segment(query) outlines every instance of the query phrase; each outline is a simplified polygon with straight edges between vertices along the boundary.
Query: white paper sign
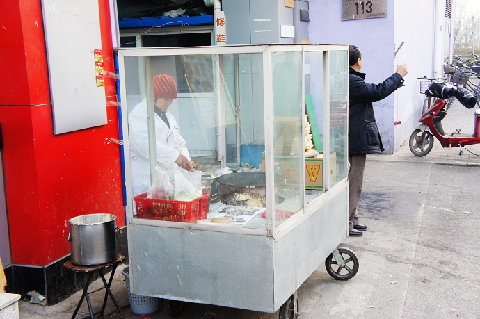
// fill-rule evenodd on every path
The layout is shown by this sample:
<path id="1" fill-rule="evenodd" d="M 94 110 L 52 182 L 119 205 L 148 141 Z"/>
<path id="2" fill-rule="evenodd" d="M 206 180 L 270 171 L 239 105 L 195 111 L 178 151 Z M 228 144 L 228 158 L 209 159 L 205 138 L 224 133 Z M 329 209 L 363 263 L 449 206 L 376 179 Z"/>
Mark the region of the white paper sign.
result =
<path id="1" fill-rule="evenodd" d="M 102 46 L 99 19 L 99 9 L 97 0 L 71 0 L 67 1 L 43 0 L 43 14 L 49 73 L 49 77 L 55 134 L 59 134 L 102 125 L 107 123 L 105 90 L 103 86 L 97 85 L 97 80 L 101 80 L 96 72 L 97 67 L 96 62 L 95 49 L 101 50 Z"/>

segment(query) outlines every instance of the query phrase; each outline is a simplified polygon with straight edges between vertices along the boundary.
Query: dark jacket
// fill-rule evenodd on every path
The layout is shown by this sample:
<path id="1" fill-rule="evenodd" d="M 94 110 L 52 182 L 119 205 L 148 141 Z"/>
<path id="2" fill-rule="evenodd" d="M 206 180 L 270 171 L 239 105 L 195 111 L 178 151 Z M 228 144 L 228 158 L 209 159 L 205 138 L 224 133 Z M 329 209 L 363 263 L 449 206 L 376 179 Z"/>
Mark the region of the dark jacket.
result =
<path id="1" fill-rule="evenodd" d="M 383 146 L 376 122 L 372 103 L 383 99 L 388 96 L 403 84 L 403 80 L 400 74 L 395 73 L 388 78 L 382 83 L 378 84 L 369 83 L 365 83 L 365 74 L 355 71 L 350 67 L 349 82 L 349 155 L 382 153 L 384 151 Z"/>

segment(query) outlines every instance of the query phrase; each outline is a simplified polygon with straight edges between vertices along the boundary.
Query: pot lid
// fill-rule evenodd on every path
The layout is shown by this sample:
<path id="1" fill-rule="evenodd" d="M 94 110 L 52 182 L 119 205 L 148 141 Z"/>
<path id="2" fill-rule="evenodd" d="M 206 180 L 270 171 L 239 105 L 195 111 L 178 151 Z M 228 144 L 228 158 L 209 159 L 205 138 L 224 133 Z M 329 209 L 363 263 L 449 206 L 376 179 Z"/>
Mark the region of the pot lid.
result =
<path id="1" fill-rule="evenodd" d="M 108 222 L 113 221 L 117 218 L 115 215 L 109 214 L 91 214 L 87 215 L 81 215 L 70 219 L 69 222 L 72 225 L 91 225 L 100 224 Z"/>

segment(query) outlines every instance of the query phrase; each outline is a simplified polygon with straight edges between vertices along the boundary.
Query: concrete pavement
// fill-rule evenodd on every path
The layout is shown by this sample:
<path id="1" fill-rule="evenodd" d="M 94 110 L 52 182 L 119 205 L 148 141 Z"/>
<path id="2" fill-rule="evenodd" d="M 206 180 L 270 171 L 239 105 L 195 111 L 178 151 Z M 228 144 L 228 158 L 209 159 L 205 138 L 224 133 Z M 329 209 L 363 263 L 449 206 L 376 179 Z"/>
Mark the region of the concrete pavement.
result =
<path id="1" fill-rule="evenodd" d="M 427 156 L 419 158 L 410 153 L 407 141 L 394 155 L 368 155 L 364 186 L 359 208 L 361 222 L 368 225 L 368 229 L 362 237 L 348 237 L 342 245 L 353 250 L 359 259 L 360 269 L 355 277 L 345 282 L 332 280 L 322 264 L 298 290 L 300 315 L 301 319 L 329 318 L 480 318 L 480 274 L 477 270 L 480 259 L 478 228 L 480 220 L 480 205 L 476 195 L 480 193 L 480 157 L 465 150 L 461 157 L 458 148 L 441 148 L 436 139 L 433 150 Z M 208 305 L 188 304 L 179 318 L 278 318 L 278 314 L 268 314 Z M 20 318 L 70 318 L 80 297 L 80 291 L 59 304 L 49 307 L 37 305 L 24 301 L 20 301 Z M 468 110 L 459 104 L 451 108 L 443 123 L 446 133 L 462 127 L 462 133 L 473 132 L 473 110 Z M 128 293 L 121 271 L 127 265 L 123 265 L 117 270 L 113 284 L 113 292 L 127 318 L 169 318 L 165 311 L 146 316 L 132 314 L 128 305 Z M 96 310 L 103 301 L 104 290 L 100 290 L 91 296 Z M 107 307 L 108 318 L 119 318 L 110 300 Z M 480 144 L 468 147 L 472 153 L 480 154 Z M 102 283 L 98 280 L 91 286 L 92 290 L 101 289 Z M 83 316 L 87 315 L 88 309 L 83 305 L 80 311 Z"/>
<path id="2" fill-rule="evenodd" d="M 480 259 L 478 227 L 480 220 L 480 204 L 476 196 L 480 191 L 479 177 L 480 161 L 480 145 L 467 146 L 462 156 L 458 156 L 459 148 L 442 148 L 436 139 L 433 150 L 426 157 L 415 157 L 409 150 L 408 141 L 393 155 L 367 155 L 367 163 L 361 200 L 359 206 L 360 222 L 368 225 L 368 230 L 360 238 L 348 237 L 343 244 L 353 250 L 359 259 L 360 267 L 358 274 L 347 282 L 333 282 L 320 266 L 299 289 L 301 319 L 321 318 L 480 318 L 480 275 L 475 270 Z M 461 129 L 463 133 L 473 133 L 473 109 L 467 110 L 459 103 L 454 103 L 443 123 L 446 133 Z"/>

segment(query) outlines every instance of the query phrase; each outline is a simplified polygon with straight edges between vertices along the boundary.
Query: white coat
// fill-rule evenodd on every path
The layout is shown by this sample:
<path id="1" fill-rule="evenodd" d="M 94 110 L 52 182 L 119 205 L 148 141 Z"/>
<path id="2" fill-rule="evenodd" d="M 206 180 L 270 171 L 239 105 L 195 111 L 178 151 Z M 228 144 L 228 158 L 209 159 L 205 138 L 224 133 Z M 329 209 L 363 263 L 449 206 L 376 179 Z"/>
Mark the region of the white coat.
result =
<path id="1" fill-rule="evenodd" d="M 148 139 L 147 112 L 147 105 L 146 100 L 144 100 L 135 106 L 128 116 L 129 131 L 131 174 L 133 196 L 145 193 L 151 185 L 150 178 L 150 169 Z M 171 128 L 156 114 L 154 114 L 157 165 L 175 163 L 180 153 L 191 161 L 185 140 L 180 136 L 180 129 L 173 115 L 167 111 L 166 116 Z"/>

